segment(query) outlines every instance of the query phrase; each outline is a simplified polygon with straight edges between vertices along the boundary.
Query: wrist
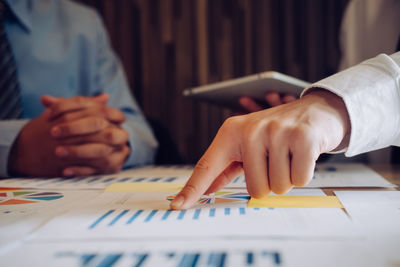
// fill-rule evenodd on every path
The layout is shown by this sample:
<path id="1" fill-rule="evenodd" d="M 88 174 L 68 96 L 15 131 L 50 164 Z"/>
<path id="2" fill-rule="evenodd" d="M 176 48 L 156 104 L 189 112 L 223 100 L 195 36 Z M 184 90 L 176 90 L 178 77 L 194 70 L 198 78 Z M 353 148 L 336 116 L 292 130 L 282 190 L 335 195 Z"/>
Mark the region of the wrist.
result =
<path id="1" fill-rule="evenodd" d="M 320 113 L 328 114 L 325 116 L 327 127 L 328 133 L 334 133 L 340 137 L 340 142 L 333 148 L 331 148 L 329 152 L 336 152 L 344 149 L 348 146 L 350 137 L 351 129 L 351 125 L 349 117 L 345 103 L 341 97 L 327 90 L 319 88 L 312 88 L 303 98 L 308 100 L 315 104 L 318 109 Z"/>

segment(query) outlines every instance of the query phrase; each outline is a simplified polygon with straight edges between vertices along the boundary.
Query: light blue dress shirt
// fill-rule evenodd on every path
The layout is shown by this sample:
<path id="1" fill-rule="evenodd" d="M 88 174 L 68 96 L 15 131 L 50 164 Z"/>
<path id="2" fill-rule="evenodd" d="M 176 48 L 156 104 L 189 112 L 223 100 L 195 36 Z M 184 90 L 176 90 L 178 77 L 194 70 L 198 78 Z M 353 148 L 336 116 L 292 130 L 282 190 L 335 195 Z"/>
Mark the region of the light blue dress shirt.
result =
<path id="1" fill-rule="evenodd" d="M 145 120 L 136 102 L 130 94 L 123 68 L 111 48 L 106 31 L 98 14 L 92 9 L 67 0 L 7 0 L 8 5 L 15 16 L 16 20 L 7 21 L 5 26 L 7 34 L 15 56 L 21 90 L 23 111 L 23 119 L 17 120 L 0 121 L 0 177 L 7 177 L 7 163 L 11 146 L 23 127 L 29 120 L 41 114 L 44 109 L 40 102 L 40 97 L 45 94 L 62 97 L 70 97 L 78 95 L 93 96 L 102 93 L 110 94 L 109 106 L 118 108 L 124 112 L 127 120 L 122 126 L 129 132 L 130 136 L 131 153 L 125 163 L 124 167 L 152 163 L 158 145 L 150 127 Z"/>

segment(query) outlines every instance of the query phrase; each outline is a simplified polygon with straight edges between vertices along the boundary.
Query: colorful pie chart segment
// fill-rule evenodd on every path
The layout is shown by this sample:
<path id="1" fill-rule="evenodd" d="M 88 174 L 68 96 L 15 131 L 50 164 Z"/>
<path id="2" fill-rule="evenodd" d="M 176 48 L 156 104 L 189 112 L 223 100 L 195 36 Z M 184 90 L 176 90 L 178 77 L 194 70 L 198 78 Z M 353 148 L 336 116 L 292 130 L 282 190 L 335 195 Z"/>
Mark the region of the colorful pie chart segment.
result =
<path id="1" fill-rule="evenodd" d="M 249 194 L 247 193 L 241 193 L 227 192 L 219 191 L 217 192 L 208 196 L 204 196 L 199 199 L 198 204 L 214 204 L 227 203 L 242 202 L 247 203 L 250 198 L 251 198 Z M 169 196 L 168 195 L 167 200 L 171 201 L 176 197 L 174 196 Z"/>
<path id="2" fill-rule="evenodd" d="M 0 205 L 10 205 L 27 204 L 36 203 L 44 201 L 50 201 L 62 198 L 63 194 L 56 192 L 40 192 L 33 190 L 29 190 L 21 188 L 8 188 L 0 187 Z"/>

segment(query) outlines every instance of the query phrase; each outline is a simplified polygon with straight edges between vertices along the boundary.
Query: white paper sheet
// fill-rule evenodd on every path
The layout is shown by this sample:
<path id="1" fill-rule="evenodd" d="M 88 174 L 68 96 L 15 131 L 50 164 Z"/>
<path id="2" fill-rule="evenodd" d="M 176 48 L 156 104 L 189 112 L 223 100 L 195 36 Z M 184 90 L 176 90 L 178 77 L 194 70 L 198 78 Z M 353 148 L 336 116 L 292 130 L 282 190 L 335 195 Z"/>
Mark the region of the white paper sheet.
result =
<path id="1" fill-rule="evenodd" d="M 374 248 L 369 246 L 362 240 L 331 241 L 299 240 L 273 240 L 261 239 L 257 240 L 241 239 L 221 240 L 211 239 L 203 240 L 184 241 L 162 240 L 156 241 L 142 240 L 138 242 L 127 241 L 91 242 L 73 242 L 33 243 L 27 244 L 23 249 L 9 254 L 2 258 L 3 266 L 56 266 L 60 267 L 89 266 L 107 267 L 130 266 L 146 267 L 150 266 L 181 267 L 203 267 L 247 266 L 251 267 L 264 266 L 280 267 L 297 266 L 305 266 L 309 267 L 318 266 L 342 266 L 371 266 L 376 267 L 385 266 L 384 261 L 374 252 Z"/>
<path id="2" fill-rule="evenodd" d="M 333 191 L 337 196 L 354 222 L 358 224 L 360 228 L 365 230 L 369 236 L 378 236 L 385 237 L 383 236 L 395 237 L 400 240 L 400 191 Z"/>
<path id="3" fill-rule="evenodd" d="M 95 197 L 98 193 L 90 191 L 81 191 L 77 192 L 69 191 L 26 190 L 3 191 L 0 192 L 4 196 L 0 196 L 0 251 L 5 250 L 9 247 L 17 246 L 32 233 L 48 221 L 58 215 L 70 210 Z M 14 204 L 4 205 L 12 201 L 35 201 L 35 203 L 23 204 Z M 30 192 L 27 194 L 22 194 L 26 192 Z"/>
<path id="4" fill-rule="evenodd" d="M 63 238 L 67 239 L 118 238 L 134 238 L 143 237 L 160 238 L 181 237 L 185 238 L 198 237 L 224 237 L 239 236 L 243 237 L 278 236 L 292 237 L 297 236 L 352 236 L 357 235 L 357 231 L 353 227 L 352 222 L 341 209 L 307 208 L 248 208 L 244 201 L 197 206 L 189 210 L 181 211 L 169 211 L 169 201 L 165 201 L 169 193 L 116 193 L 112 192 L 102 194 L 84 207 L 79 210 L 68 213 L 53 220 L 40 230 L 37 237 L 44 239 L 52 239 Z M 315 190 L 316 195 L 320 195 L 321 190 Z"/>

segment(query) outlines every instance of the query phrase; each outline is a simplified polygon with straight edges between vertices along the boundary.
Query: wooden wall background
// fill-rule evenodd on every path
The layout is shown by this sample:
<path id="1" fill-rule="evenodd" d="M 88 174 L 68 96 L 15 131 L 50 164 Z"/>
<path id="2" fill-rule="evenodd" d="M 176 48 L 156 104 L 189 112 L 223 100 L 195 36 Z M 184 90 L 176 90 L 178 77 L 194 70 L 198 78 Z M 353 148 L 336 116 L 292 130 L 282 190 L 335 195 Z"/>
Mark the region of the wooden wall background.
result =
<path id="1" fill-rule="evenodd" d="M 340 54 L 338 47 L 338 38 L 340 23 L 347 0 L 79 0 L 84 3 L 95 7 L 103 17 L 115 50 L 122 60 L 133 92 L 147 117 L 157 121 L 168 131 L 186 163 L 193 163 L 200 157 L 212 140 L 224 119 L 230 115 L 230 111 L 211 105 L 196 102 L 183 98 L 182 91 L 187 87 L 205 84 L 268 70 L 276 70 L 312 82 L 334 73 L 338 65 Z"/>

